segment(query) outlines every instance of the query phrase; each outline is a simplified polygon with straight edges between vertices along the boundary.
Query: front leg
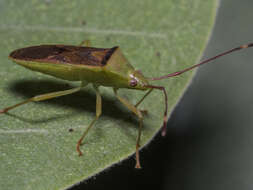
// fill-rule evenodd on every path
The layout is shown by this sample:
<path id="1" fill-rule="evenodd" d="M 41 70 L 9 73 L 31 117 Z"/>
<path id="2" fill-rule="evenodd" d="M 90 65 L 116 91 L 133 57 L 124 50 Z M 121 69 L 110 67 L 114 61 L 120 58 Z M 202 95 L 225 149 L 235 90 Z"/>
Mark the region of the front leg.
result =
<path id="1" fill-rule="evenodd" d="M 153 88 L 152 88 L 147 91 L 149 92 L 145 92 L 147 93 L 135 104 L 136 109 L 139 105 L 140 104 L 141 104 L 146 97 L 153 91 Z"/>
<path id="2" fill-rule="evenodd" d="M 139 151 L 141 135 L 143 123 L 143 117 L 141 111 L 135 106 L 125 99 L 121 97 L 117 94 L 117 90 L 116 88 L 112 89 L 114 90 L 115 95 L 123 105 L 124 105 L 135 114 L 136 114 L 139 119 L 140 124 L 139 125 L 139 129 L 137 138 L 136 143 L 136 163 L 135 168 L 141 168 L 139 157 Z"/>
<path id="3" fill-rule="evenodd" d="M 153 88 L 152 88 L 148 90 L 149 91 L 145 93 L 145 94 L 135 105 L 136 108 L 140 105 L 147 96 L 152 92 Z M 139 110 L 145 115 L 149 114 L 148 113 L 148 111 L 146 109 L 142 110 L 144 109 Z"/>

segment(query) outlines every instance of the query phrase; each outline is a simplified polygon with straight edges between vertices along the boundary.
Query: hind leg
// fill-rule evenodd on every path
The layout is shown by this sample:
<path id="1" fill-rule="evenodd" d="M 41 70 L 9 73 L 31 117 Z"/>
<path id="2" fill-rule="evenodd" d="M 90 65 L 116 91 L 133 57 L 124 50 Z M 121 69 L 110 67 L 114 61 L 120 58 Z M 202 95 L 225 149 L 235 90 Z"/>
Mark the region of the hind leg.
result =
<path id="1" fill-rule="evenodd" d="M 79 87 L 67 90 L 55 92 L 49 93 L 44 94 L 35 96 L 31 98 L 19 103 L 12 106 L 7 107 L 1 110 L 0 109 L 0 114 L 8 112 L 10 110 L 20 106 L 26 104 L 30 102 L 36 102 L 50 99 L 66 95 L 74 93 L 80 91 L 81 89 L 82 88 L 88 84 L 86 82 L 82 82 L 81 86 Z"/>

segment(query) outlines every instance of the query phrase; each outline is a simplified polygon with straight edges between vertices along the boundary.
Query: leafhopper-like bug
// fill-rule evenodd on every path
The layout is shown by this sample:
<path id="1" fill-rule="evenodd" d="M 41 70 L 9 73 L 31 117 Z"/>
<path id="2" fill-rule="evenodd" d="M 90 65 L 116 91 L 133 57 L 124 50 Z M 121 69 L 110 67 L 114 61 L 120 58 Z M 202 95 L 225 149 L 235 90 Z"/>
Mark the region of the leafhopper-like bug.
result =
<path id="1" fill-rule="evenodd" d="M 166 133 L 167 119 L 167 95 L 164 87 L 150 84 L 150 81 L 160 80 L 176 76 L 220 57 L 238 50 L 244 49 L 253 46 L 253 43 L 237 47 L 194 65 L 177 72 L 174 72 L 160 77 L 150 78 L 145 77 L 140 71 L 134 69 L 134 68 L 123 55 L 119 47 L 107 48 L 99 48 L 89 47 L 89 43 L 86 41 L 79 46 L 61 45 L 43 45 L 28 47 L 16 50 L 10 53 L 9 58 L 18 64 L 32 70 L 47 74 L 62 79 L 72 81 L 81 81 L 81 87 L 39 95 L 17 104 L 0 110 L 0 113 L 5 113 L 12 109 L 29 102 L 36 102 L 71 94 L 79 91 L 88 84 L 92 83 L 96 93 L 96 116 L 84 132 L 81 137 L 77 142 L 76 149 L 80 156 L 82 155 L 80 148 L 80 146 L 84 138 L 90 129 L 98 119 L 102 111 L 102 99 L 99 90 L 99 86 L 103 86 L 112 87 L 115 95 L 119 100 L 122 103 L 139 118 L 139 128 L 136 145 L 136 168 L 141 168 L 139 157 L 139 152 L 141 133 L 143 125 L 143 113 L 138 107 L 143 100 L 150 94 L 153 89 L 158 89 L 164 93 L 165 107 L 162 131 L 163 137 Z M 139 90 L 145 90 L 148 92 L 134 105 L 127 100 L 119 96 L 117 92 L 119 88 L 125 88 Z M 81 45 L 86 44 L 86 46 Z"/>

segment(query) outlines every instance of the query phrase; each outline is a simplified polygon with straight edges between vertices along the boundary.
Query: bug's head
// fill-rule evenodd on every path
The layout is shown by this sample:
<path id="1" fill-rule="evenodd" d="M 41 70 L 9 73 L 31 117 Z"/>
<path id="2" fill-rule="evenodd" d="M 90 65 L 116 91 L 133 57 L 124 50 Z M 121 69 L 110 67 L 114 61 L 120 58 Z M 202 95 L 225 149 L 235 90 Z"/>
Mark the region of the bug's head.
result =
<path id="1" fill-rule="evenodd" d="M 147 88 L 146 86 L 148 85 L 148 81 L 141 72 L 142 71 L 136 70 L 135 70 L 129 74 L 129 87 L 135 89 L 146 90 Z"/>

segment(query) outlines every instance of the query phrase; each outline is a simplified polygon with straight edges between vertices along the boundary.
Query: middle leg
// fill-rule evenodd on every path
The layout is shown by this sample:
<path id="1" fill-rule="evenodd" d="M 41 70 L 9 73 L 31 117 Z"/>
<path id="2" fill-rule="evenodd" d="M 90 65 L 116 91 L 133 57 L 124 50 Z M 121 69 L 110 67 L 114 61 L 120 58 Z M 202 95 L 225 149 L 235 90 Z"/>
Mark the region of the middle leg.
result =
<path id="1" fill-rule="evenodd" d="M 84 138 L 87 134 L 90 129 L 91 129 L 93 125 L 94 127 L 94 124 L 98 119 L 102 112 L 102 99 L 99 91 L 98 86 L 95 86 L 94 84 L 94 88 L 96 92 L 96 116 L 92 121 L 88 127 L 84 132 L 81 137 L 78 141 L 76 147 L 77 153 L 78 151 L 80 157 L 82 154 L 81 149 L 80 151 L 80 147 Z"/>

